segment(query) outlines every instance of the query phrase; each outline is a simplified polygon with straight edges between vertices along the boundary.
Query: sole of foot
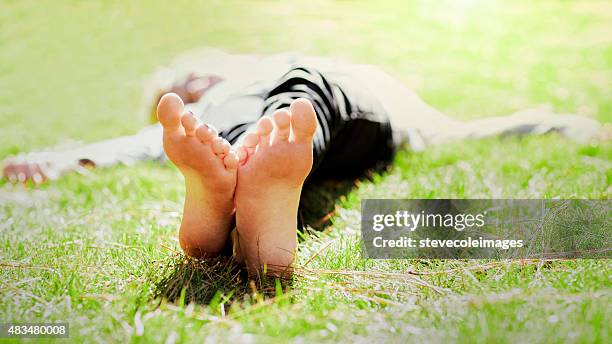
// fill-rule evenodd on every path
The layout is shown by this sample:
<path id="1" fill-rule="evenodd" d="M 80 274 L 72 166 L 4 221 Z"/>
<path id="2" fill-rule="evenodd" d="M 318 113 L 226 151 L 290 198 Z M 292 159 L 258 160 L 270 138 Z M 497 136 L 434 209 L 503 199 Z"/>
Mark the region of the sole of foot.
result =
<path id="1" fill-rule="evenodd" d="M 291 273 L 297 242 L 297 214 L 302 186 L 312 167 L 313 160 L 312 141 L 317 128 L 317 119 L 312 104 L 307 99 L 296 99 L 289 108 L 276 111 L 272 117 L 263 117 L 258 121 L 256 132 L 248 133 L 238 153 L 240 160 L 236 193 L 236 223 L 238 234 L 238 252 L 251 274 L 264 272 L 277 276 Z"/>
<path id="2" fill-rule="evenodd" d="M 160 99 L 157 109 L 158 120 L 163 125 L 163 145 L 167 156 L 181 172 L 185 178 L 186 192 L 183 215 L 179 233 L 179 242 L 185 253 L 190 256 L 199 257 L 214 257 L 225 247 L 233 221 L 234 207 L 234 196 L 239 159 L 236 153 L 230 150 L 230 144 L 219 136 L 214 128 L 202 123 L 190 112 L 185 112 L 183 102 L 176 94 L 168 93 Z"/>

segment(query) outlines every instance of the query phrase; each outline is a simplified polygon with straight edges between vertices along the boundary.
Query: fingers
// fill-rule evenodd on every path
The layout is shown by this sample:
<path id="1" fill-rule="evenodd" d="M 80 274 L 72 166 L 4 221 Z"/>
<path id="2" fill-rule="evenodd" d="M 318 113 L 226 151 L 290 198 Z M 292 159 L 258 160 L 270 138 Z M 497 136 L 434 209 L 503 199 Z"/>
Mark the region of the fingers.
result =
<path id="1" fill-rule="evenodd" d="M 31 182 L 37 185 L 43 182 L 47 179 L 46 175 L 40 165 L 36 163 L 10 163 L 4 167 L 3 172 L 3 177 L 7 180 L 12 183 L 20 183 L 25 184 Z"/>

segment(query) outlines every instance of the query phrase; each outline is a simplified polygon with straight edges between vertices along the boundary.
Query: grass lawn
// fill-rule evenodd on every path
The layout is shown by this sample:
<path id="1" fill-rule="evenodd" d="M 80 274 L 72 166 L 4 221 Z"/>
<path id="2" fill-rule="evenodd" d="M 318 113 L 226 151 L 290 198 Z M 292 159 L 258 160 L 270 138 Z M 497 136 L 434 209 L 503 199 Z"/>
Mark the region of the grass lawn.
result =
<path id="1" fill-rule="evenodd" d="M 209 276 L 204 292 L 214 296 L 208 305 L 185 302 L 185 296 L 198 285 L 192 284 L 172 303 L 155 297 L 161 279 L 181 271 L 173 251 L 178 249 L 177 234 L 184 191 L 181 176 L 174 167 L 147 163 L 70 176 L 37 189 L 0 184 L 0 322 L 68 321 L 72 340 L 136 342 L 153 341 L 240 342 L 315 341 L 462 342 L 610 342 L 612 335 L 612 265 L 607 259 L 544 262 L 407 260 L 403 261 L 365 260 L 358 249 L 359 201 L 363 198 L 610 198 L 612 194 L 612 143 L 579 145 L 555 136 L 521 139 L 488 139 L 435 147 L 420 153 L 400 152 L 391 171 L 363 182 L 339 201 L 328 232 L 307 237 L 298 251 L 301 270 L 290 289 L 277 288 L 275 298 L 265 297 L 260 289 L 235 298 L 231 285 L 213 282 L 228 276 Z M 176 54 L 198 46 L 216 46 L 235 52 L 271 53 L 289 50 L 376 64 L 397 75 L 433 105 L 454 116 L 465 119 L 503 114 L 548 101 L 559 112 L 577 113 L 612 123 L 612 3 L 605 1 L 488 1 L 466 0 L 430 1 L 321 1 L 295 2 L 251 1 L 103 1 L 2 1 L 0 9 L 0 158 L 72 140 L 87 142 L 133 133 L 147 122 L 138 114 L 143 80 L 155 67 L 169 62 Z"/>

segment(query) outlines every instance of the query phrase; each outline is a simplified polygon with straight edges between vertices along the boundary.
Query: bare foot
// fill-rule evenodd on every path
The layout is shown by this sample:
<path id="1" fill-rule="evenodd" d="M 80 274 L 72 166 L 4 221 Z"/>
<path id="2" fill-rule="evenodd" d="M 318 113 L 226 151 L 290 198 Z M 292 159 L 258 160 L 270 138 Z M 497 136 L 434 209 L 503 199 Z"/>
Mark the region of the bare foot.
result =
<path id="1" fill-rule="evenodd" d="M 198 257 L 215 257 L 225 246 L 232 224 L 234 209 L 233 199 L 236 183 L 238 156 L 230 150 L 229 143 L 218 136 L 215 129 L 204 124 L 200 124 L 194 115 L 189 112 L 183 113 L 183 102 L 176 94 L 170 93 L 161 97 L 157 110 L 157 117 L 164 128 L 163 135 L 163 143 L 166 154 L 185 176 L 186 194 L 183 217 L 179 234 L 179 239 L 181 246 L 187 255 Z"/>
<path id="2" fill-rule="evenodd" d="M 252 274 L 265 269 L 270 273 L 278 275 L 290 269 L 293 262 L 297 240 L 297 211 L 303 183 L 310 171 L 313 163 L 312 140 L 317 127 L 317 119 L 311 103 L 305 99 L 295 100 L 289 110 L 279 110 L 273 115 L 273 119 L 266 117 L 260 119 L 257 126 L 257 132 L 248 134 L 240 151 L 241 165 L 238 170 L 238 182 L 236 190 L 236 223 L 238 232 L 239 254 Z"/>

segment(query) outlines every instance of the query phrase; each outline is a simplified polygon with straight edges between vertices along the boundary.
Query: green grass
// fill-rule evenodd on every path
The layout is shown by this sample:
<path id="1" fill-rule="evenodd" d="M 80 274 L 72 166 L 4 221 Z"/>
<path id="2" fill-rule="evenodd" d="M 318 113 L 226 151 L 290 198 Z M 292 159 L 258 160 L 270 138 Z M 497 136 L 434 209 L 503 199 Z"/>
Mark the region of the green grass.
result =
<path id="1" fill-rule="evenodd" d="M 609 342 L 612 332 L 610 261 L 589 260 L 556 262 L 416 261 L 378 261 L 362 259 L 356 234 L 359 226 L 359 199 L 367 197 L 427 198 L 431 197 L 610 198 L 612 191 L 612 144 L 580 145 L 555 136 L 522 139 L 487 139 L 436 147 L 419 154 L 400 152 L 390 173 L 365 181 L 337 202 L 338 208 L 327 233 L 314 235 L 302 243 L 298 258 L 302 265 L 315 255 L 288 289 L 275 291 L 275 299 L 251 291 L 243 278 L 235 289 L 249 292 L 226 302 L 232 287 L 225 285 L 209 305 L 166 300 L 152 298 L 176 258 L 171 250 L 179 250 L 176 237 L 184 190 L 179 173 L 172 167 L 148 163 L 72 175 L 36 190 L 0 184 L 0 322 L 64 320 L 70 322 L 72 340 L 127 341 L 167 340 L 224 342 L 261 341 L 397 341 L 400 335 L 413 342 Z M 456 117 L 466 119 L 507 113 L 548 101 L 557 111 L 581 114 L 612 123 L 612 5 L 604 1 L 436 1 L 356 1 L 317 1 L 296 3 L 216 1 L 201 2 L 173 1 L 172 6 L 160 1 L 67 1 L 50 3 L 0 0 L 0 158 L 74 139 L 87 142 L 132 133 L 147 122 L 138 114 L 143 79 L 157 67 L 179 53 L 197 46 L 217 46 L 236 52 L 270 53 L 290 50 L 380 65 L 409 84 L 431 104 Z"/>

